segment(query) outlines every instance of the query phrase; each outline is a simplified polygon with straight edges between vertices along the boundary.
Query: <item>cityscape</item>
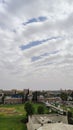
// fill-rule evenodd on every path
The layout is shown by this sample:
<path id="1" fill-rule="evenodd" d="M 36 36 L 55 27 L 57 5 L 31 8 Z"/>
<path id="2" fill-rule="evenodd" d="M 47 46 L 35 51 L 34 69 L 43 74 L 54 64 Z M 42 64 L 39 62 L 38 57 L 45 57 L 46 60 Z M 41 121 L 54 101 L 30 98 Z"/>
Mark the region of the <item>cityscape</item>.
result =
<path id="1" fill-rule="evenodd" d="M 0 130 L 73 130 L 73 0 L 0 0 Z"/>
<path id="2" fill-rule="evenodd" d="M 21 121 L 22 119 L 23 126 L 24 124 L 26 128 L 24 129 L 31 130 L 48 130 L 48 129 L 52 130 L 54 126 L 54 130 L 58 130 L 56 129 L 62 130 L 60 129 L 66 130 L 70 129 L 71 130 L 73 129 L 73 90 L 61 90 L 63 89 L 56 91 L 58 90 L 49 91 L 51 90 L 43 90 L 33 91 L 29 89 L 19 90 L 14 89 L 12 90 L 0 90 L 0 115 L 3 114 L 1 115 L 12 117 L 12 115 L 16 117 L 17 115 L 22 118 Z M 26 112 L 25 116 L 24 113 L 26 111 Z M 35 110 L 36 108 L 36 112 Z M 23 112 L 21 111 L 25 111 Z M 0 119 L 1 121 L 1 117 Z"/>

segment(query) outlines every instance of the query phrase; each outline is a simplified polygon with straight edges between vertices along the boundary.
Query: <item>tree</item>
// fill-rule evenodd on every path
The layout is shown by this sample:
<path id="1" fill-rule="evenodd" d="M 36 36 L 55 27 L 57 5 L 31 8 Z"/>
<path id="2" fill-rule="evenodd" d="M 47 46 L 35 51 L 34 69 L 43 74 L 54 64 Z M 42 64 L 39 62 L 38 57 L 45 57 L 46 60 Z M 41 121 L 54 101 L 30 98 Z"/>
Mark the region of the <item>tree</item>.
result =
<path id="1" fill-rule="evenodd" d="M 73 98 L 73 91 L 71 94 L 72 100 Z"/>
<path id="2" fill-rule="evenodd" d="M 68 111 L 68 118 L 71 118 L 72 116 L 72 112 L 70 111 Z"/>
<path id="3" fill-rule="evenodd" d="M 67 101 L 68 95 L 67 93 L 63 92 L 61 92 L 61 98 L 63 101 Z"/>
<path id="4" fill-rule="evenodd" d="M 37 91 L 36 91 L 34 92 L 33 93 L 33 97 L 32 101 L 35 102 L 37 102 Z"/>
<path id="5" fill-rule="evenodd" d="M 4 104 L 5 94 L 3 94 L 2 99 L 2 104 Z"/>
<path id="6" fill-rule="evenodd" d="M 69 124 L 73 124 L 72 116 L 72 112 L 70 111 L 68 111 L 68 116 L 67 114 L 68 118 L 68 122 Z"/>
<path id="7" fill-rule="evenodd" d="M 27 102 L 25 104 L 25 109 L 27 113 L 27 117 L 28 115 L 32 115 L 34 112 L 34 108 L 32 104 L 33 103 Z"/>
<path id="8" fill-rule="evenodd" d="M 44 114 L 44 106 L 40 105 L 37 110 L 38 114 Z"/>

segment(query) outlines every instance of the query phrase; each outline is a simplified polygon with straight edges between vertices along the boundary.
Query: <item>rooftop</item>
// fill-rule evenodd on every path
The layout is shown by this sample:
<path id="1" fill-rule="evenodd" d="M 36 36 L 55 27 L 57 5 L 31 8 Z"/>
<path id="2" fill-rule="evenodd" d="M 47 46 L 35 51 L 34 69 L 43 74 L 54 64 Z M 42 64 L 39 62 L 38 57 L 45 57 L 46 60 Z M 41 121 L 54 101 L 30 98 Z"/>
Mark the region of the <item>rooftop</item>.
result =
<path id="1" fill-rule="evenodd" d="M 42 114 L 42 115 L 32 115 L 32 116 L 29 116 L 28 124 L 27 125 L 28 130 L 65 130 L 66 129 L 66 130 L 69 130 L 70 129 L 71 130 L 73 129 L 73 126 L 72 126 L 72 129 L 70 129 L 71 128 L 71 126 L 69 127 L 69 125 L 68 125 L 67 116 L 59 115 L 58 114 Z M 69 127 L 69 129 L 68 128 L 66 129 L 66 127 Z"/>
<path id="2" fill-rule="evenodd" d="M 45 124 L 37 129 L 38 130 L 73 130 L 73 125 L 71 125 L 60 123 L 55 123 L 51 124 Z"/>

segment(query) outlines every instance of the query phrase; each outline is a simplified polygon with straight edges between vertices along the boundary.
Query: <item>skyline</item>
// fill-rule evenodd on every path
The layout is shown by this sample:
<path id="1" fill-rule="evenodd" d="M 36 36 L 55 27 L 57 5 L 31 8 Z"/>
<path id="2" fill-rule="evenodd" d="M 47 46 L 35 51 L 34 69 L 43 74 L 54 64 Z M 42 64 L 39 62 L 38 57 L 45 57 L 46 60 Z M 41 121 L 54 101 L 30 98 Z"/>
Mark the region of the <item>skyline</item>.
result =
<path id="1" fill-rule="evenodd" d="M 40 0 L 14 0 L 0 0 L 0 89 L 23 89 L 27 88 L 32 89 L 42 89 L 57 90 L 64 89 L 73 89 L 73 1 L 71 0 Z"/>

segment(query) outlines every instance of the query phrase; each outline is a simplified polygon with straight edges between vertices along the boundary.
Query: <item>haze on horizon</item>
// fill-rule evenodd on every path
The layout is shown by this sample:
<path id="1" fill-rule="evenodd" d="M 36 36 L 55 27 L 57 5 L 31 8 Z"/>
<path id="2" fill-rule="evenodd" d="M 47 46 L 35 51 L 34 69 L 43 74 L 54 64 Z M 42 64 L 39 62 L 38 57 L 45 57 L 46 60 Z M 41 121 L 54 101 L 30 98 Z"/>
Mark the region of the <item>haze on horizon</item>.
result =
<path id="1" fill-rule="evenodd" d="M 61 88 L 64 89 L 73 89 L 73 0 L 0 0 L 0 89 L 22 89 L 26 88 L 33 89 L 43 89 L 56 90 Z"/>

